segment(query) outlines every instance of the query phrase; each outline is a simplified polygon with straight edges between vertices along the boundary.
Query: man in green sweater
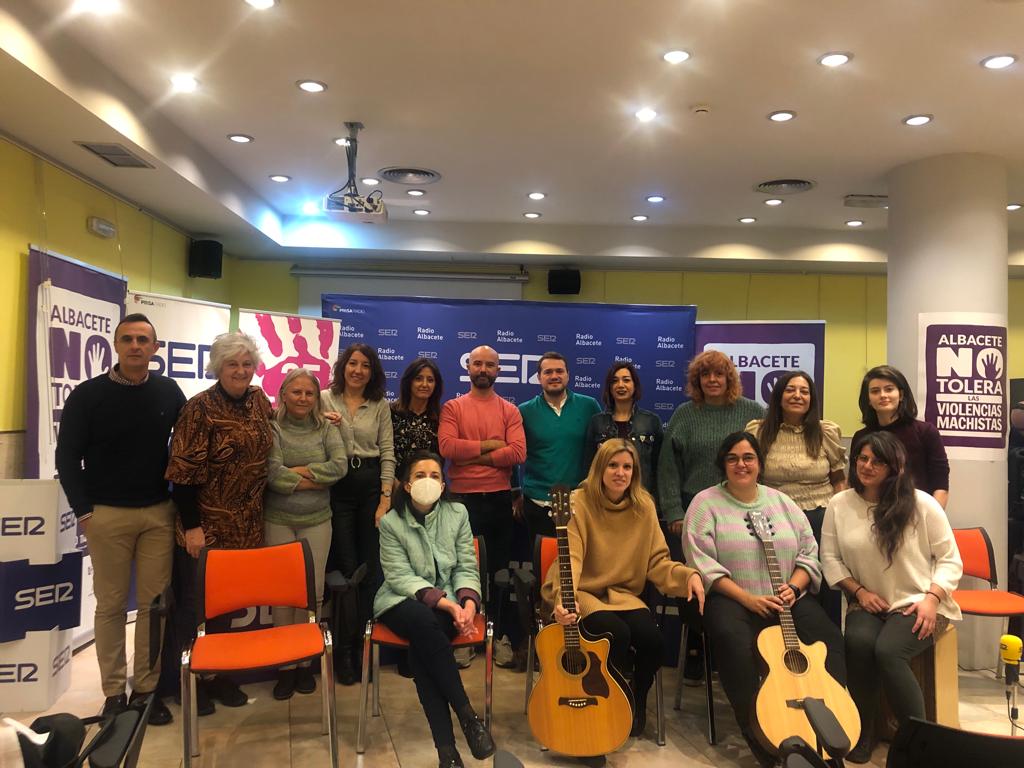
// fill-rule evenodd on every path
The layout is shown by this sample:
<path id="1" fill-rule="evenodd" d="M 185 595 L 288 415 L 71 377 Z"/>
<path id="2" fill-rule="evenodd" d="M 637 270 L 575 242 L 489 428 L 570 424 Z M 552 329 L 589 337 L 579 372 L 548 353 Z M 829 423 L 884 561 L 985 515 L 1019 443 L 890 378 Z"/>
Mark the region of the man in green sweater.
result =
<path id="1" fill-rule="evenodd" d="M 565 357 L 557 351 L 545 352 L 538 362 L 538 377 L 542 393 L 519 406 L 526 437 L 527 457 L 522 469 L 522 485 L 521 516 L 528 528 L 531 545 L 537 535 L 554 536 L 555 530 L 549 515 L 549 492 L 552 487 L 560 484 L 574 488 L 586 475 L 589 467 L 584 466 L 585 436 L 591 418 L 603 410 L 598 401 L 591 397 L 573 392 L 568 388 L 569 374 Z"/>

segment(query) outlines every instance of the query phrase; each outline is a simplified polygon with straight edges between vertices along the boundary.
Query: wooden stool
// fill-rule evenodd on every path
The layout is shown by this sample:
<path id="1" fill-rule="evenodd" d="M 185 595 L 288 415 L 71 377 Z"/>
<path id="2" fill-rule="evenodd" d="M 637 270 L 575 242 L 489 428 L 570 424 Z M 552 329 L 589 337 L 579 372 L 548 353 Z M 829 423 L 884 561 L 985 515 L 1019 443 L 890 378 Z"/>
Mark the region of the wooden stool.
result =
<path id="1" fill-rule="evenodd" d="M 944 726 L 959 728 L 959 699 L 957 634 L 955 624 L 951 621 L 945 630 L 932 646 L 911 660 L 911 667 L 924 695 L 926 719 Z M 891 741 L 898 725 L 887 700 L 883 688 L 876 726 L 878 740 Z"/>

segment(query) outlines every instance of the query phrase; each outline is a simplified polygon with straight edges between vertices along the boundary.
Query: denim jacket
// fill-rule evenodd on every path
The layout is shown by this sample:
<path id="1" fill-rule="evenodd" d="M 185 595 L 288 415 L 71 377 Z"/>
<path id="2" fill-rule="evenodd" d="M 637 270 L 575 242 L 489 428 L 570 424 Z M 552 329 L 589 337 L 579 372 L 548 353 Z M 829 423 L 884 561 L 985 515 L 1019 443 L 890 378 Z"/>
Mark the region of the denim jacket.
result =
<path id="1" fill-rule="evenodd" d="M 663 437 L 663 427 L 659 418 L 652 412 L 635 407 L 629 422 L 630 429 L 628 439 L 632 441 L 639 454 L 641 478 L 644 488 L 657 500 L 656 470 Z M 585 466 L 589 469 L 599 445 L 609 439 L 618 437 L 618 429 L 610 410 L 592 417 L 587 430 L 585 450 Z"/>

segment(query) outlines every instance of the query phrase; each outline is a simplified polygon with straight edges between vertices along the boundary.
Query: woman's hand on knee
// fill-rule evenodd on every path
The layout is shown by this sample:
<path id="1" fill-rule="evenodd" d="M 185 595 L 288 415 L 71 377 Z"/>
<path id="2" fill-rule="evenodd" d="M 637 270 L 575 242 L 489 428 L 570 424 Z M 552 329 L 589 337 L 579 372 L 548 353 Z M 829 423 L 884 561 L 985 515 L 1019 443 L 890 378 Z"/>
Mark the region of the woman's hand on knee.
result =
<path id="1" fill-rule="evenodd" d="M 933 634 L 935 629 L 938 603 L 936 598 L 932 600 L 927 592 L 923 599 L 907 607 L 902 613 L 906 616 L 916 613 L 916 620 L 912 628 L 912 633 L 916 634 L 919 640 L 925 640 Z"/>

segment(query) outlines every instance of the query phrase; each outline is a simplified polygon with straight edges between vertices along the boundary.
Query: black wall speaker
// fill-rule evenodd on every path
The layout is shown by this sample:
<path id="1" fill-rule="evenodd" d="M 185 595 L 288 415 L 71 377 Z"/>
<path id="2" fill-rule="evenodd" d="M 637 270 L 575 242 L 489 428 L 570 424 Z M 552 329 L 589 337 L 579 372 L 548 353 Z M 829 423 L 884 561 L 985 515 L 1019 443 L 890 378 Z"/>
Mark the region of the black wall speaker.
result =
<path id="1" fill-rule="evenodd" d="M 554 295 L 577 295 L 580 293 L 581 283 L 580 271 L 576 269 L 553 269 L 548 272 L 548 293 Z"/>
<path id="2" fill-rule="evenodd" d="M 219 279 L 222 275 L 222 268 L 223 246 L 220 242 L 212 240 L 196 240 L 191 243 L 189 252 L 188 273 L 190 277 L 197 277 Z"/>

